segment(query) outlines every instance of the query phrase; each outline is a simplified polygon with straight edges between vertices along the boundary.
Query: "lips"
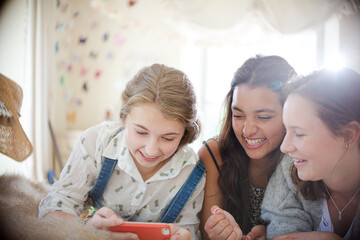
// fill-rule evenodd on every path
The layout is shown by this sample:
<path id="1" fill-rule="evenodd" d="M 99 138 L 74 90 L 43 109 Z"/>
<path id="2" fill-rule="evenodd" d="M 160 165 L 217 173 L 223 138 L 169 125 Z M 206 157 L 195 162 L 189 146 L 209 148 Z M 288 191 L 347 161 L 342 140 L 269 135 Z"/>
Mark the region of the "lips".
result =
<path id="1" fill-rule="evenodd" d="M 302 159 L 291 156 L 290 156 L 292 159 L 294 163 L 295 168 L 296 167 L 300 167 L 304 165 L 307 161 L 307 160 Z"/>
<path id="2" fill-rule="evenodd" d="M 161 156 L 151 157 L 146 155 L 141 151 L 139 150 L 141 156 L 143 160 L 151 162 L 158 160 L 160 157 Z"/>
<path id="3" fill-rule="evenodd" d="M 266 138 L 247 138 L 243 137 L 243 138 L 245 142 L 246 147 L 252 149 L 258 148 L 262 146 L 265 142 L 268 139 Z"/>

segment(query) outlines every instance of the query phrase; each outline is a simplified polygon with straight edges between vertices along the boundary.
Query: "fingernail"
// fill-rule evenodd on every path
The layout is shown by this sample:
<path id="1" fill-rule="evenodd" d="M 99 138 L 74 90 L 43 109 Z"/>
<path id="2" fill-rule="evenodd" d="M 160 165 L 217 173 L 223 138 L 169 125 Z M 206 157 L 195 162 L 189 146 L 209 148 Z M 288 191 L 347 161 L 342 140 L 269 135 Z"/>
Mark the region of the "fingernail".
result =
<path id="1" fill-rule="evenodd" d="M 215 208 L 213 212 L 214 214 L 218 214 L 220 211 L 220 209 L 219 208 Z"/>

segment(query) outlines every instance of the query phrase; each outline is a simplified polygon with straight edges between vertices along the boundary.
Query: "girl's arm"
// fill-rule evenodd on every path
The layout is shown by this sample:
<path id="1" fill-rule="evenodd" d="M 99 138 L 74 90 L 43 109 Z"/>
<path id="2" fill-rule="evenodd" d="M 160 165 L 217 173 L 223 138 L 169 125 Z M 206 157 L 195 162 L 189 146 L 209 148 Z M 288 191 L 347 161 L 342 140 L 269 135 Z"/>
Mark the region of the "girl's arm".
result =
<path id="1" fill-rule="evenodd" d="M 39 207 L 39 217 L 41 218 L 46 214 L 53 211 L 62 211 L 74 215 L 79 215 L 81 212 L 88 193 L 91 189 L 96 176 L 95 173 L 96 170 L 94 164 L 94 153 L 88 151 L 86 145 L 88 138 L 85 132 L 80 138 L 75 145 L 64 168 L 62 169 L 59 180 L 52 185 L 50 191 L 41 201 Z"/>
<path id="2" fill-rule="evenodd" d="M 103 207 L 96 211 L 93 217 L 89 218 L 88 220 L 81 223 L 77 220 L 80 219 L 76 216 L 62 211 L 54 211 L 47 213 L 44 217 L 45 219 L 58 216 L 66 219 L 69 221 L 74 222 L 74 224 L 83 224 L 86 226 L 94 228 L 100 230 L 107 230 L 108 227 L 115 226 L 123 223 L 123 219 L 117 216 L 115 212 L 110 209 L 106 207 Z M 137 235 L 133 233 L 108 232 L 109 239 L 120 239 L 124 240 L 129 239 L 138 239 Z M 191 234 L 190 237 L 191 239 Z M 182 238 L 177 238 L 180 239 Z"/>
<path id="3" fill-rule="evenodd" d="M 99 149 L 101 146 L 97 142 L 101 142 L 101 130 L 107 127 L 103 125 L 97 125 L 85 130 L 75 144 L 67 162 L 61 172 L 59 180 L 52 185 L 50 191 L 41 201 L 39 205 L 39 216 L 41 219 L 44 215 L 54 211 L 60 211 L 68 213 L 75 216 L 81 214 L 83 210 L 84 204 L 89 192 L 93 187 L 95 181 L 99 171 L 99 167 L 101 167 L 100 158 L 95 156 L 100 154 Z"/>
<path id="4" fill-rule="evenodd" d="M 207 233 L 204 228 L 205 224 L 211 215 L 212 215 L 211 208 L 214 205 L 222 207 L 222 193 L 218 185 L 219 172 L 218 171 L 208 150 L 203 144 L 198 153 L 201 160 L 207 170 L 206 177 L 206 181 L 204 195 L 203 207 L 200 216 L 200 227 L 202 238 L 204 240 L 210 239 Z M 221 157 L 218 148 L 218 144 L 214 139 L 207 141 L 207 143 L 218 163 L 221 167 Z"/>

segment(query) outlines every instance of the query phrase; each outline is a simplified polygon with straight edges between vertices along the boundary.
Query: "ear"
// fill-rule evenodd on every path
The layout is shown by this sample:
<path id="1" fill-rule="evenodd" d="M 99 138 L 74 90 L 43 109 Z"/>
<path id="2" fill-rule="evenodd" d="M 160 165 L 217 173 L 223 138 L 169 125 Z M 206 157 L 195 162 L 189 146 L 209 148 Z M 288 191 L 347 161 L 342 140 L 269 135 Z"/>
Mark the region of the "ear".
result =
<path id="1" fill-rule="evenodd" d="M 351 122 L 347 124 L 344 128 L 344 134 L 346 145 L 347 143 L 350 149 L 353 145 L 358 144 L 360 136 L 360 123 L 356 121 L 351 121 Z"/>

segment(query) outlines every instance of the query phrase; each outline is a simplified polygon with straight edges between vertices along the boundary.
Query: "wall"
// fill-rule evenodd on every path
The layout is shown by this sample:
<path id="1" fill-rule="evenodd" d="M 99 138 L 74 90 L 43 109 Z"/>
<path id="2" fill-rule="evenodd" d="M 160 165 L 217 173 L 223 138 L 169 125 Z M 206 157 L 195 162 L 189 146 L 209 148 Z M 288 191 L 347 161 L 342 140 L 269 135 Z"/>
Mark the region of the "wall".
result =
<path id="1" fill-rule="evenodd" d="M 56 2 L 53 50 L 55 62 L 55 78 L 52 82 L 54 95 L 50 110 L 51 121 L 53 125 L 63 165 L 71 151 L 73 145 L 83 130 L 106 120 L 119 121 L 120 101 L 120 95 L 125 84 L 140 68 L 157 62 L 180 68 L 180 52 L 184 39 L 175 34 L 171 29 L 156 23 L 154 19 L 147 21 L 145 17 L 141 18 L 126 17 L 118 19 L 104 13 L 104 8 L 97 4 L 104 3 L 104 1 L 90 1 L 84 0 L 68 1 L 64 0 Z M 137 5 L 123 5 L 123 10 L 129 13 L 137 11 L 136 16 L 145 16 L 147 11 L 137 9 Z M 62 165 L 57 161 L 53 163 L 57 176 Z M 111 10 L 115 11 L 115 7 L 108 6 L 107 13 Z"/>
<path id="2" fill-rule="evenodd" d="M 56 90 L 55 107 L 52 112 L 54 127 L 57 131 L 80 129 L 85 129 L 106 120 L 118 120 L 120 104 L 120 93 L 126 82 L 141 68 L 156 62 L 163 63 L 175 67 L 179 66 L 181 42 L 171 38 L 166 31 L 157 33 L 156 27 L 130 19 L 119 20 L 110 18 L 101 12 L 101 9 L 91 5 L 91 1 L 83 0 L 75 1 L 61 1 L 56 10 L 56 21 L 54 46 L 56 66 L 56 73 L 55 86 Z M 128 11 L 137 6 L 129 6 Z"/>

